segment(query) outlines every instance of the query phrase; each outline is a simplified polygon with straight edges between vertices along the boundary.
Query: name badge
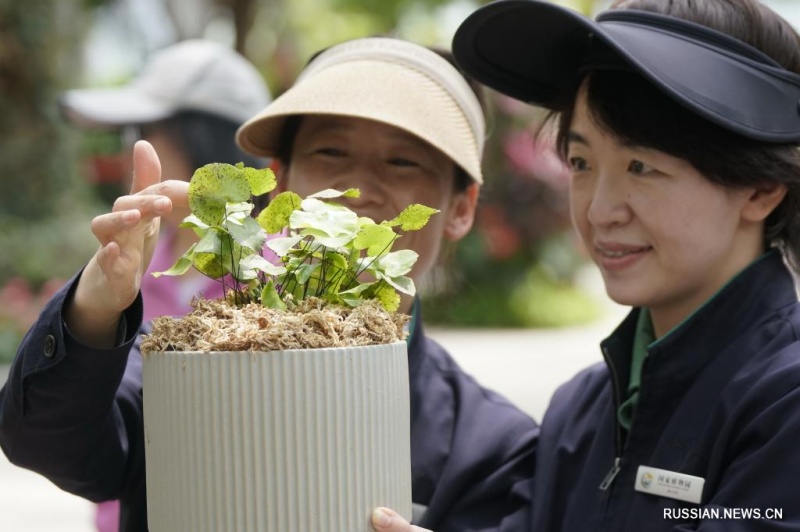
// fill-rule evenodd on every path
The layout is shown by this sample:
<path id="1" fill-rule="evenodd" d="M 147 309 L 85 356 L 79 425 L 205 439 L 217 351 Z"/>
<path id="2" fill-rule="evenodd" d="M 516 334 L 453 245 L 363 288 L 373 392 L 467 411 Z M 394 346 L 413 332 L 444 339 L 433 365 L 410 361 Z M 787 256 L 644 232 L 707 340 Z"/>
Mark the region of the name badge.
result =
<path id="1" fill-rule="evenodd" d="M 644 493 L 693 503 L 700 504 L 705 480 L 704 478 L 642 465 L 638 469 L 635 482 L 635 490 Z"/>

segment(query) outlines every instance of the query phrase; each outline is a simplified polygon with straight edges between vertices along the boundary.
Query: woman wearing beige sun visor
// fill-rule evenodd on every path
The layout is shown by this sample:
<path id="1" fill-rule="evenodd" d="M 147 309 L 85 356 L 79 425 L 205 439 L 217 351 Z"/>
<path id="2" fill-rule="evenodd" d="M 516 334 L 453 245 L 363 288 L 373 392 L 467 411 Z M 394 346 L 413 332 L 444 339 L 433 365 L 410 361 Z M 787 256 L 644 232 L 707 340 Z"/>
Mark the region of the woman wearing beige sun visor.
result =
<path id="1" fill-rule="evenodd" d="M 392 218 L 409 204 L 418 202 L 441 210 L 422 231 L 402 237 L 402 245 L 420 254 L 411 276 L 417 281 L 435 266 L 443 241 L 459 241 L 471 228 L 482 178 L 480 164 L 486 128 L 479 93 L 442 53 L 395 39 L 366 38 L 335 45 L 313 58 L 294 85 L 239 130 L 237 139 L 246 152 L 276 158 L 279 187 L 304 195 L 328 188 L 359 188 L 362 196 L 349 202 L 357 214 L 381 220 Z M 19 349 L 9 382 L 0 394 L 0 443 L 12 462 L 42 472 L 62 488 L 93 499 L 121 498 L 123 530 L 146 530 L 139 334 L 141 323 L 140 273 L 146 269 L 158 217 L 186 206 L 186 184 L 160 181 L 157 156 L 147 143 L 136 145 L 136 178 L 131 195 L 119 199 L 113 212 L 96 218 L 92 228 L 103 246 L 86 267 L 51 301 Z M 527 503 L 512 492 L 512 486 L 531 472 L 538 426 L 516 408 L 463 373 L 447 352 L 424 334 L 419 301 L 408 298 L 400 309 L 412 315 L 409 339 L 413 500 L 418 523 L 441 531 L 494 530 Z M 43 443 L 58 431 L 60 444 L 54 448 Z M 54 352 L 45 355 L 42 348 L 49 337 L 54 344 Z M 68 376 L 82 374 L 80 384 Z M 37 378 L 28 378 L 34 366 Z"/>

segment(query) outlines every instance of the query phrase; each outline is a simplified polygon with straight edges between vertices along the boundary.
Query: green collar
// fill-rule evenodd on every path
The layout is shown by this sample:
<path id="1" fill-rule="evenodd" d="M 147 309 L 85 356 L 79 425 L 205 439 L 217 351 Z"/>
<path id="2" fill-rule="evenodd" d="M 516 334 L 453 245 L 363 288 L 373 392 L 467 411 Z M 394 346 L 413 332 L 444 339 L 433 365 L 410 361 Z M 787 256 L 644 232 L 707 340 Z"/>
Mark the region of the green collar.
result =
<path id="1" fill-rule="evenodd" d="M 675 331 L 691 320 L 696 314 L 713 300 L 741 275 L 755 264 L 779 251 L 771 250 L 758 258 L 740 272 L 735 275 L 718 290 L 707 300 L 683 320 L 660 338 L 656 340 L 648 308 L 641 308 L 637 322 L 633 340 L 631 365 L 627 395 L 617 412 L 618 421 L 626 430 L 630 430 L 633 415 L 638 399 L 640 387 L 641 375 L 643 364 L 648 355 L 648 349 L 663 341 Z"/>
<path id="2" fill-rule="evenodd" d="M 630 430 L 633 413 L 638 399 L 641 377 L 641 373 L 644 361 L 648 354 L 647 348 L 655 341 L 655 335 L 649 312 L 647 308 L 642 308 L 639 313 L 634 336 L 632 350 L 632 357 L 629 382 L 627 392 L 627 398 L 620 406 L 617 413 L 617 416 L 620 423 L 626 430 Z"/>

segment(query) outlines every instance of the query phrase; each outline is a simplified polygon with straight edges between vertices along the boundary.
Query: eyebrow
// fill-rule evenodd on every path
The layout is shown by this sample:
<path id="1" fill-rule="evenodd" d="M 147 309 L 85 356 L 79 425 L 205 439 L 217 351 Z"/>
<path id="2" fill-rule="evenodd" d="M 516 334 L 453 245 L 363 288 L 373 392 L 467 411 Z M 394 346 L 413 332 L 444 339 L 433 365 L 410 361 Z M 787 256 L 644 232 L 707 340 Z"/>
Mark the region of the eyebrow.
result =
<path id="1" fill-rule="evenodd" d="M 574 131 L 570 130 L 566 136 L 566 140 L 567 144 L 575 143 L 579 143 L 588 146 L 589 144 L 588 140 L 580 134 Z"/>
<path id="2" fill-rule="evenodd" d="M 566 135 L 566 144 L 577 143 L 590 147 L 590 143 L 583 135 L 571 130 Z M 624 148 L 633 150 L 640 149 L 651 149 L 632 141 L 619 139 L 617 141 L 620 146 Z"/>

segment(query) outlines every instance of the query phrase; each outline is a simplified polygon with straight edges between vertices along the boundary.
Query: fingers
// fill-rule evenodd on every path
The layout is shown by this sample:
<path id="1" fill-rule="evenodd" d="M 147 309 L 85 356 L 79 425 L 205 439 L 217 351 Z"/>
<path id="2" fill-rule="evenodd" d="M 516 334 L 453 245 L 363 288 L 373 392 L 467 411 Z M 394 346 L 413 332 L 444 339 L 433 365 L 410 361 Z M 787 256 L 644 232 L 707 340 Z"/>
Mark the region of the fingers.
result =
<path id="1" fill-rule="evenodd" d="M 391 509 L 380 507 L 375 509 L 372 515 L 372 522 L 374 530 L 381 532 L 431 532 L 431 531 L 412 525 L 401 516 Z"/>
<path id="2" fill-rule="evenodd" d="M 121 248 L 116 242 L 112 242 L 99 250 L 96 256 L 96 261 L 102 272 L 105 280 L 105 291 L 104 295 L 108 301 L 109 306 L 120 311 L 125 309 L 135 298 L 138 292 L 138 286 L 130 282 L 131 278 L 137 275 L 138 267 L 136 259 L 131 260 L 131 257 L 123 257 Z"/>
<path id="3" fill-rule="evenodd" d="M 133 152 L 133 177 L 131 189 L 131 194 L 135 194 L 161 181 L 161 167 L 159 159 L 153 147 L 148 142 L 140 140 L 134 145 Z"/>
<path id="4" fill-rule="evenodd" d="M 139 208 L 141 203 L 153 200 L 155 196 L 166 197 L 171 201 L 173 209 L 179 212 L 184 211 L 188 214 L 188 197 L 189 183 L 184 181 L 176 180 L 169 180 L 150 185 L 134 194 L 118 197 L 114 205 L 114 210 L 122 210 Z"/>
<path id="5" fill-rule="evenodd" d="M 126 196 L 117 200 L 111 213 L 98 216 L 92 220 L 92 230 L 100 244 L 104 246 L 112 241 L 125 242 L 130 233 L 137 232 L 144 234 L 153 232 L 153 227 L 150 223 L 157 217 L 162 216 L 170 212 L 172 205 L 170 199 L 162 196 Z"/>
<path id="6" fill-rule="evenodd" d="M 172 200 L 174 208 L 180 211 L 188 210 L 188 182 L 179 180 L 161 181 L 161 167 L 159 158 L 152 145 L 145 141 L 139 141 L 134 145 L 133 156 L 133 177 L 130 195 L 144 194 L 163 195 L 168 197 Z M 131 196 L 122 196 L 126 198 Z"/>

